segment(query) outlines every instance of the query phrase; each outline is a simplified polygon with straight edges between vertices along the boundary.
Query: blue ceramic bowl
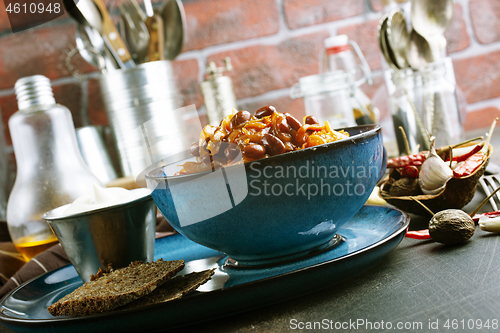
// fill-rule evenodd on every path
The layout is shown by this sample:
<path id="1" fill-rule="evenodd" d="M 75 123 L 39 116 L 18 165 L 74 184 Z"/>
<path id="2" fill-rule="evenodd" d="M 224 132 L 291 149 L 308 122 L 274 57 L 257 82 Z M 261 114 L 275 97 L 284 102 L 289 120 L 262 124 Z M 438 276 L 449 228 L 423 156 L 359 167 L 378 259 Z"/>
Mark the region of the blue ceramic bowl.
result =
<path id="1" fill-rule="evenodd" d="M 207 172 L 178 176 L 171 176 L 183 161 L 152 170 L 146 176 L 148 187 L 153 190 L 152 197 L 163 215 L 177 231 L 197 243 L 227 254 L 240 265 L 272 264 L 303 256 L 315 251 L 328 248 L 333 244 L 337 230 L 360 210 L 385 170 L 386 162 L 380 125 L 366 125 L 346 129 L 351 137 L 339 141 Z"/>

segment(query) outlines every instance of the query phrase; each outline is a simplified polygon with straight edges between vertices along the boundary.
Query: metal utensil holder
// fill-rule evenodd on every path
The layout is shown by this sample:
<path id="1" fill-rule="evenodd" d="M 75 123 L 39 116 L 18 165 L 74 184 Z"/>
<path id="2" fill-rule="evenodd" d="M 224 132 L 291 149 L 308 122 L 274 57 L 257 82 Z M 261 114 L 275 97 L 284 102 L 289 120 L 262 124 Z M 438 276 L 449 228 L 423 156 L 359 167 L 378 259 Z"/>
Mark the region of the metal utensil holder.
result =
<path id="1" fill-rule="evenodd" d="M 171 61 L 156 61 L 142 64 L 134 68 L 118 70 L 101 76 L 100 81 L 101 91 L 109 123 L 117 145 L 118 156 L 123 175 L 136 177 L 147 168 L 156 162 L 164 158 L 178 153 L 190 145 L 186 138 L 182 112 L 179 108 L 181 103 L 172 68 Z"/>

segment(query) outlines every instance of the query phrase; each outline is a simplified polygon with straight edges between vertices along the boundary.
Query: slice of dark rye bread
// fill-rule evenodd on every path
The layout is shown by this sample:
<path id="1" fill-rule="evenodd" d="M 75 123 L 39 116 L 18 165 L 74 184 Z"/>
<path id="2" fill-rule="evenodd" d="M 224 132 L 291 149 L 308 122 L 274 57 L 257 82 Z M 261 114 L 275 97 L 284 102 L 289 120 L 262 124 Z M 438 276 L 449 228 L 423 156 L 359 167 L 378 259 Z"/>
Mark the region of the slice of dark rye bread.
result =
<path id="1" fill-rule="evenodd" d="M 152 304 L 160 303 L 178 299 L 197 288 L 208 281 L 214 273 L 216 269 L 212 269 L 199 272 L 193 272 L 182 276 L 178 276 L 166 282 L 155 290 L 155 291 L 123 306 L 119 309 L 126 309 L 135 308 Z"/>
<path id="2" fill-rule="evenodd" d="M 131 263 L 128 267 L 114 270 L 113 271 L 110 267 L 106 270 L 99 269 L 96 275 L 91 276 L 91 281 L 86 283 L 71 293 L 62 298 L 48 308 L 49 313 L 55 316 L 77 316 L 93 314 L 112 310 L 131 302 L 150 293 L 159 286 L 167 281 L 184 268 L 184 260 L 170 261 L 164 261 L 160 259 L 155 262 L 142 263 L 141 261 Z"/>

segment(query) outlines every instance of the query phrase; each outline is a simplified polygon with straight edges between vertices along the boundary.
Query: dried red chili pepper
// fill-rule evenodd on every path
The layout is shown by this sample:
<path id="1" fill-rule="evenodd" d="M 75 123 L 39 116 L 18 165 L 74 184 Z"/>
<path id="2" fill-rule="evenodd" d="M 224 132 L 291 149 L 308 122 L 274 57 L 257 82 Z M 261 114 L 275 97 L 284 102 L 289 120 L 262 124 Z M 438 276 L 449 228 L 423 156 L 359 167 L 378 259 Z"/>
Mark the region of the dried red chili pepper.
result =
<path id="1" fill-rule="evenodd" d="M 488 212 L 479 214 L 475 214 L 472 218 L 473 220 L 476 224 L 478 223 L 480 218 L 486 216 L 491 218 L 500 217 L 500 211 L 491 211 L 493 212 Z"/>
<path id="2" fill-rule="evenodd" d="M 457 166 L 453 171 L 454 177 L 456 178 L 460 178 L 468 176 L 481 166 L 486 157 L 486 155 L 481 152 L 479 152 L 475 154 L 466 159 L 463 163 L 463 164 Z"/>
<path id="3" fill-rule="evenodd" d="M 431 237 L 429 233 L 429 229 L 422 229 L 424 230 L 411 231 L 407 231 L 405 235 L 405 237 L 409 238 L 418 239 L 431 239 Z"/>
<path id="4" fill-rule="evenodd" d="M 459 162 L 464 161 L 471 156 L 478 152 L 482 149 L 482 145 L 479 144 L 475 146 L 471 148 L 471 147 L 456 148 L 452 150 L 453 152 L 453 161 Z M 449 161 L 449 157 L 448 159 L 445 161 Z"/>
<path id="5" fill-rule="evenodd" d="M 405 166 L 401 171 L 401 175 L 406 178 L 418 178 L 419 172 L 418 168 L 415 166 Z"/>
<path id="6" fill-rule="evenodd" d="M 387 162 L 387 167 L 390 168 L 401 168 L 407 166 L 418 166 L 422 165 L 426 158 L 425 154 L 423 153 L 420 153 L 416 154 L 404 156 L 403 156 L 395 158 L 392 159 Z"/>

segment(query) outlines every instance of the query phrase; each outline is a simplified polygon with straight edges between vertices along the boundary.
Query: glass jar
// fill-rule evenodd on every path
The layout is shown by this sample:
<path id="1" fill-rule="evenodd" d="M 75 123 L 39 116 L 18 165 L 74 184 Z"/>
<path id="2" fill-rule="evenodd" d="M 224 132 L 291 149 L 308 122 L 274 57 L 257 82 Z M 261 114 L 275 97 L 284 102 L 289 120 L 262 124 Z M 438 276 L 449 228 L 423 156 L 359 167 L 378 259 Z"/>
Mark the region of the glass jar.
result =
<path id="1" fill-rule="evenodd" d="M 57 243 L 57 239 L 46 222 L 40 218 L 42 214 L 52 209 L 72 202 L 84 193 L 91 189 L 92 184 L 101 185 L 98 179 L 88 170 L 78 149 L 73 121 L 70 111 L 64 106 L 56 104 L 49 79 L 43 76 L 39 75 L 20 79 L 16 82 L 15 87 L 19 110 L 9 118 L 9 125 L 17 166 L 16 179 L 7 203 L 7 222 L 11 239 L 26 261 Z"/>
<path id="2" fill-rule="evenodd" d="M 427 133 L 435 138 L 436 148 L 454 144 L 463 141 L 463 128 L 457 98 L 457 91 L 452 62 L 450 58 L 445 58 L 440 61 L 428 64 L 420 70 L 404 69 L 405 70 L 390 71 L 391 80 L 387 80 L 389 95 L 389 107 L 391 111 L 397 141 L 400 154 L 406 154 L 405 142 L 403 134 L 399 127 L 403 128 L 408 141 L 410 152 L 415 152 L 429 149 L 429 139 Z"/>
<path id="3" fill-rule="evenodd" d="M 351 102 L 355 119 L 358 125 L 373 124 L 378 122 L 378 110 L 374 108 L 371 100 L 363 91 L 361 87 L 366 82 L 371 83 L 371 72 L 367 63 L 358 45 L 353 41 L 349 41 L 347 35 L 339 35 L 328 38 L 324 41 L 324 48 L 320 57 L 320 73 L 325 73 L 335 71 L 341 71 L 352 75 L 352 80 L 356 82 L 356 87 L 352 88 Z M 358 66 L 351 48 L 355 51 L 360 63 Z"/>
<path id="4" fill-rule="evenodd" d="M 351 103 L 351 95 L 355 86 L 350 80 L 350 76 L 342 71 L 336 71 L 317 75 L 307 76 L 299 79 L 299 83 L 293 85 L 290 92 L 291 99 L 302 98 L 304 101 L 306 114 L 316 116 L 320 121 L 327 120 L 333 128 L 342 128 L 354 126 L 356 125 L 353 112 L 353 106 Z"/>

